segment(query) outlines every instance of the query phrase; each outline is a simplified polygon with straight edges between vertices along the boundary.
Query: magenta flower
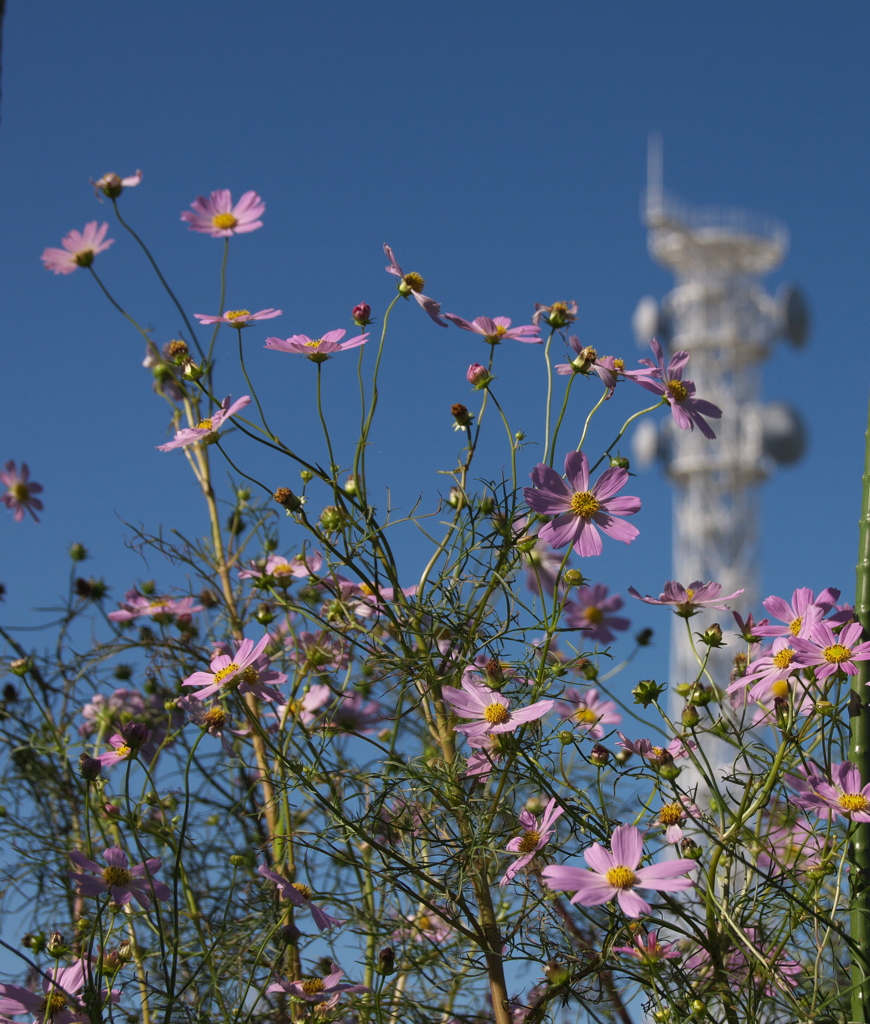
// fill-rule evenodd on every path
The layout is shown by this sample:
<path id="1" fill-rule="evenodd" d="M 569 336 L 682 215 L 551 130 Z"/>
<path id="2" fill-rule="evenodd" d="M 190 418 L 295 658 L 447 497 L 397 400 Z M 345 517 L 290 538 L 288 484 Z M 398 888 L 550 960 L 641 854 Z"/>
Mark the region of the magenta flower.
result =
<path id="1" fill-rule="evenodd" d="M 207 418 L 199 422 L 196 427 L 190 427 L 177 431 L 173 440 L 156 448 L 164 452 L 196 443 L 211 444 L 218 438 L 218 432 L 223 424 L 236 413 L 250 404 L 251 398 L 246 395 L 231 404 L 231 395 L 225 398 L 220 409 Z"/>
<path id="2" fill-rule="evenodd" d="M 519 818 L 520 825 L 524 830 L 522 836 L 516 837 L 507 844 L 507 851 L 521 854 L 508 868 L 499 883 L 502 888 L 509 883 L 521 869 L 528 865 L 539 850 L 544 847 L 555 832 L 553 826 L 557 819 L 564 813 L 564 809 L 558 805 L 555 799 L 551 797 L 539 821 L 527 810 L 522 811 Z"/>
<path id="3" fill-rule="evenodd" d="M 122 726 L 121 731 L 112 735 L 109 741 L 112 749 L 96 758 L 104 768 L 112 767 L 121 761 L 127 761 L 134 757 L 137 752 L 145 747 L 151 738 L 151 731 L 141 723 L 132 722 Z"/>
<path id="4" fill-rule="evenodd" d="M 369 701 L 356 691 L 348 691 L 341 694 L 327 717 L 322 724 L 322 728 L 361 734 L 371 733 L 385 718 L 383 711 L 377 701 Z"/>
<path id="5" fill-rule="evenodd" d="M 571 719 L 578 728 L 589 733 L 592 739 L 602 739 L 605 734 L 604 725 L 615 725 L 621 723 L 621 716 L 617 710 L 617 705 L 614 701 L 600 700 L 597 688 L 592 688 L 583 691 L 569 687 L 556 709 L 562 719 Z"/>
<path id="6" fill-rule="evenodd" d="M 675 892 L 691 888 L 694 882 L 685 875 L 697 867 L 696 861 L 681 858 L 658 863 L 643 868 L 639 867 L 643 854 L 642 835 L 637 827 L 625 824 L 616 828 L 612 836 L 610 852 L 596 842 L 583 853 L 590 870 L 565 866 L 548 866 L 543 869 L 542 875 L 548 887 L 555 890 L 573 892 L 570 902 L 591 906 L 601 905 L 615 898 L 626 915 L 635 918 L 651 912 L 650 904 L 635 892 L 636 888 Z"/>
<path id="7" fill-rule="evenodd" d="M 788 695 L 790 686 L 789 681 L 801 666 L 790 637 L 781 635 L 775 639 L 770 650 L 749 664 L 743 676 L 733 681 L 728 687 L 726 692 L 734 693 L 752 686 L 749 695 L 752 701 L 761 701 L 777 698 L 785 699 Z"/>
<path id="8" fill-rule="evenodd" d="M 13 512 L 13 517 L 16 522 L 23 521 L 26 510 L 36 522 L 40 521 L 34 510 L 43 510 L 43 501 L 33 496 L 42 492 L 44 488 L 38 483 L 30 481 L 28 464 L 22 462 L 20 472 L 16 468 L 15 460 L 9 460 L 5 465 L 5 470 L 0 473 L 0 481 L 8 489 L 2 496 L 2 500 L 8 509 Z"/>
<path id="9" fill-rule="evenodd" d="M 208 199 L 200 195 L 191 205 L 193 212 L 185 211 L 181 213 L 181 219 L 189 224 L 189 229 L 215 237 L 229 237 L 235 234 L 251 232 L 263 226 L 260 219 L 265 209 L 265 204 L 257 193 L 253 191 L 245 192 L 237 203 L 233 206 L 231 192 L 226 189 L 213 191 Z"/>
<path id="10" fill-rule="evenodd" d="M 205 325 L 217 324 L 222 323 L 238 329 L 246 327 L 256 321 L 276 318 L 282 314 L 282 310 L 271 308 L 266 308 L 254 313 L 246 309 L 234 310 L 228 310 L 222 315 L 212 315 L 194 314 L 195 318 Z"/>
<path id="11" fill-rule="evenodd" d="M 131 621 L 139 617 L 153 617 L 159 622 L 167 623 L 176 620 L 180 622 L 189 622 L 193 614 L 203 610 L 203 606 L 195 604 L 192 597 L 178 598 L 148 596 L 141 594 L 135 587 L 125 592 L 125 598 L 118 609 L 107 614 L 110 621 L 121 622 Z"/>
<path id="12" fill-rule="evenodd" d="M 793 802 L 804 808 L 814 810 L 821 818 L 829 818 L 832 810 L 835 814 L 844 816 L 855 822 L 870 822 L 870 782 L 863 787 L 859 768 L 854 764 L 847 760 L 837 764 L 833 764 L 830 769 L 831 783 L 819 776 L 810 775 L 807 779 L 806 788 L 800 793 L 792 797 Z"/>
<path id="13" fill-rule="evenodd" d="M 583 346 L 578 337 L 570 336 L 568 342 L 575 354 L 575 358 L 569 363 L 556 364 L 555 369 L 559 375 L 570 375 L 579 373 L 587 376 L 594 372 L 599 377 L 611 394 L 616 385 L 619 373 L 624 370 L 624 361 L 611 356 L 599 357 L 597 352 L 592 346 Z"/>
<path id="14" fill-rule="evenodd" d="M 161 867 L 161 859 L 152 858 L 131 867 L 125 852 L 118 848 L 110 848 L 103 851 L 107 867 L 102 867 L 78 851 L 71 851 L 70 858 L 74 865 L 84 872 L 69 872 L 69 876 L 77 882 L 81 894 L 87 896 L 97 896 L 104 892 L 108 893 L 111 900 L 120 905 L 129 904 L 133 898 L 146 910 L 151 906 L 150 896 L 162 901 L 170 899 L 170 889 L 162 882 L 156 880 L 152 877 Z"/>
<path id="15" fill-rule="evenodd" d="M 284 980 L 280 980 L 267 987 L 267 992 L 284 992 L 297 998 L 312 1002 L 320 1003 L 325 1001 L 335 994 L 346 993 L 361 993 L 370 991 L 369 987 L 341 982 L 343 971 L 333 962 L 331 973 L 323 978 L 312 978 L 292 982 Z"/>
<path id="16" fill-rule="evenodd" d="M 653 930 L 645 937 L 639 934 L 633 936 L 634 945 L 613 947 L 612 951 L 633 957 L 645 965 L 654 965 L 665 959 L 678 959 L 682 955 L 673 943 L 659 943 L 658 938 L 658 930 Z"/>
<path id="17" fill-rule="evenodd" d="M 83 1003 L 79 1003 L 75 997 L 84 987 L 86 982 L 91 985 L 94 981 L 88 961 L 80 959 L 69 966 L 49 968 L 42 979 L 42 995 L 16 985 L 0 983 L 0 1020 L 8 1021 L 8 1015 L 30 1014 L 34 1016 L 33 1024 L 42 1024 L 45 1020 L 55 1024 L 90 1024 L 91 1018 Z M 121 994 L 116 990 L 108 991 L 104 989 L 101 994 L 103 1002 L 118 1003 Z"/>
<path id="18" fill-rule="evenodd" d="M 437 325 L 447 328 L 448 324 L 439 316 L 441 304 L 422 294 L 422 289 L 425 285 L 425 281 L 421 275 L 415 272 L 404 274 L 397 262 L 389 245 L 384 242 L 384 251 L 389 261 L 389 265 L 384 269 L 390 274 L 399 278 L 398 289 L 405 299 L 411 295 Z"/>
<path id="19" fill-rule="evenodd" d="M 703 417 L 721 418 L 721 409 L 708 401 L 695 398 L 696 387 L 692 381 L 682 379 L 682 373 L 690 354 L 684 350 L 675 352 L 665 367 L 662 347 L 655 338 L 650 343 L 657 361 L 643 359 L 644 369 L 624 372 L 624 376 L 631 378 L 647 390 L 659 395 L 670 406 L 673 419 L 681 429 L 693 429 L 697 425 L 703 435 L 710 439 L 715 439 L 715 433 Z"/>
<path id="20" fill-rule="evenodd" d="M 673 605 L 677 615 L 686 618 L 692 617 L 702 608 L 709 608 L 726 611 L 727 607 L 723 602 L 733 599 L 743 593 L 743 588 L 725 596 L 720 596 L 721 585 L 714 582 L 704 583 L 695 580 L 686 588 L 676 581 L 668 581 L 662 594 L 656 599 L 649 595 L 643 596 L 633 587 L 628 587 L 628 592 L 634 597 L 646 603 L 657 605 Z"/>
<path id="21" fill-rule="evenodd" d="M 45 268 L 61 275 L 68 275 L 80 267 L 90 267 L 96 255 L 106 250 L 113 244 L 114 240 L 105 238 L 109 226 L 106 221 L 98 227 L 96 220 L 86 223 L 83 233 L 73 229 L 61 241 L 62 249 L 54 248 L 46 248 L 43 252 L 41 258 Z"/>
<path id="22" fill-rule="evenodd" d="M 590 489 L 587 457 L 583 452 L 569 452 L 565 459 L 565 472 L 571 487 L 551 468 L 539 462 L 530 475 L 535 488 L 524 488 L 525 499 L 530 508 L 539 513 L 556 517 L 539 530 L 539 537 L 557 549 L 572 544 L 576 553 L 582 557 L 601 554 L 602 544 L 598 528 L 614 539 L 628 544 L 637 537 L 639 530 L 615 516 L 635 514 L 641 507 L 640 499 L 632 496 L 614 497 L 628 480 L 628 471 L 615 467 L 608 468 Z"/>
<path id="23" fill-rule="evenodd" d="M 317 363 L 321 363 L 329 359 L 333 353 L 352 349 L 363 344 L 368 340 L 370 335 L 366 333 L 353 336 L 346 342 L 340 341 L 347 332 L 343 329 L 337 329 L 325 333 L 321 338 L 312 339 L 305 335 L 295 335 L 285 339 L 274 337 L 267 337 L 265 347 L 269 349 L 303 355 Z"/>
<path id="24" fill-rule="evenodd" d="M 575 628 L 584 630 L 589 639 L 608 644 L 615 640 L 614 630 L 621 631 L 627 630 L 631 625 L 630 620 L 611 614 L 623 607 L 623 601 L 620 595 L 616 594 L 608 596 L 608 589 L 604 584 L 597 583 L 592 586 L 585 585 L 578 589 L 576 602 L 567 602 L 565 610 L 566 623 Z"/>
<path id="25" fill-rule="evenodd" d="M 511 318 L 499 317 L 492 318 L 481 316 L 470 322 L 458 316 L 444 313 L 443 317 L 462 329 L 481 335 L 484 341 L 491 345 L 499 344 L 504 338 L 532 344 L 541 344 L 540 328 L 534 324 L 515 327 L 511 327 Z"/>
<path id="26" fill-rule="evenodd" d="M 870 641 L 859 643 L 862 633 L 861 623 L 853 622 L 843 627 L 839 635 L 835 635 L 828 622 L 818 622 L 811 629 L 808 637 L 794 637 L 790 644 L 797 654 L 795 663 L 803 667 L 812 667 L 819 682 L 840 671 L 848 675 L 856 675 L 858 670 L 855 662 L 870 659 Z"/>
<path id="27" fill-rule="evenodd" d="M 321 931 L 343 925 L 345 921 L 331 916 L 323 911 L 312 902 L 310 888 L 302 883 L 291 883 L 288 879 L 264 866 L 258 866 L 258 873 L 265 878 L 275 883 L 281 896 L 289 901 L 294 907 L 307 909 L 311 912 L 314 922 Z"/>
<path id="28" fill-rule="evenodd" d="M 840 591 L 829 587 L 816 597 L 811 588 L 798 588 L 793 592 L 791 603 L 777 596 L 771 595 L 762 602 L 765 609 L 773 618 L 778 620 L 782 625 L 760 623 L 754 633 L 760 637 L 795 636 L 806 637 L 814 625 L 830 613 L 840 595 Z M 832 616 L 829 623 L 838 624 L 847 621 L 850 616 Z"/>
<path id="29" fill-rule="evenodd" d="M 550 699 L 538 701 L 531 705 L 509 712 L 509 700 L 500 693 L 464 674 L 460 689 L 445 686 L 442 691 L 443 699 L 457 717 L 476 720 L 469 724 L 461 724 L 454 727 L 455 731 L 464 733 L 471 740 L 478 740 L 485 736 L 515 731 L 522 724 L 539 719 L 552 708 L 554 701 Z"/>
<path id="30" fill-rule="evenodd" d="M 670 763 L 675 760 L 689 758 L 689 750 L 697 748 L 697 743 L 693 740 L 684 741 L 678 738 L 673 739 L 666 747 L 654 744 L 650 740 L 643 738 L 636 741 L 628 740 L 621 732 L 617 734 L 620 738 L 619 746 L 631 753 L 641 756 L 653 764 L 659 765 Z"/>
<path id="31" fill-rule="evenodd" d="M 267 632 L 256 645 L 251 639 L 243 638 L 232 658 L 229 653 L 230 648 L 223 644 L 215 645 L 218 652 L 210 664 L 211 672 L 197 671 L 183 681 L 182 686 L 201 688 L 191 695 L 202 702 L 215 694 L 224 694 L 237 690 L 240 694 L 252 693 L 264 701 L 285 704 L 285 699 L 273 686 L 286 682 L 287 675 L 270 670 L 270 659 L 263 653 L 271 638 Z"/>

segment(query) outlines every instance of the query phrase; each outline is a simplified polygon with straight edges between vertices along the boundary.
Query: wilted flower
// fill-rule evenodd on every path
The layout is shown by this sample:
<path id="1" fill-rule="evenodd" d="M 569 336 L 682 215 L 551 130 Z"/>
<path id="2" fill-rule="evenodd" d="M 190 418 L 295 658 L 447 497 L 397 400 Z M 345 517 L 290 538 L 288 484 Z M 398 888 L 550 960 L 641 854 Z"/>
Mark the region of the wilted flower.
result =
<path id="1" fill-rule="evenodd" d="M 123 189 L 138 186 L 141 182 L 143 175 L 142 170 L 137 170 L 133 175 L 122 178 L 114 173 L 107 173 L 97 180 L 91 182 L 95 189 L 95 195 L 99 198 L 100 194 L 112 199 L 116 198 L 122 193 Z"/>
<path id="2" fill-rule="evenodd" d="M 385 268 L 388 273 L 399 278 L 398 290 L 405 298 L 412 296 L 426 312 L 434 322 L 443 327 L 449 326 L 439 317 L 441 304 L 422 294 L 422 289 L 425 285 L 425 281 L 420 274 L 413 272 L 405 275 L 396 261 L 390 246 L 384 243 L 384 251 L 389 261 L 389 265 Z"/>
<path id="3" fill-rule="evenodd" d="M 189 224 L 189 229 L 215 237 L 229 237 L 235 234 L 252 232 L 262 226 L 261 217 L 265 209 L 265 204 L 257 193 L 253 191 L 245 192 L 234 206 L 230 190 L 223 189 L 213 191 L 208 199 L 200 195 L 191 205 L 193 212 L 185 211 L 181 213 L 181 219 Z"/>
<path id="4" fill-rule="evenodd" d="M 633 587 L 628 587 L 628 592 L 634 597 L 646 603 L 657 605 L 673 605 L 677 615 L 687 618 L 695 615 L 702 607 L 726 611 L 727 607 L 723 602 L 733 599 L 743 593 L 743 588 L 721 597 L 721 585 L 715 582 L 704 583 L 695 580 L 686 588 L 676 581 L 668 581 L 665 585 L 663 593 L 656 599 L 649 595 L 643 596 Z"/>
<path id="5" fill-rule="evenodd" d="M 68 275 L 80 267 L 90 267 L 96 255 L 106 250 L 113 244 L 114 240 L 105 238 L 109 226 L 106 221 L 98 227 L 96 220 L 86 223 L 83 233 L 73 229 L 61 241 L 62 249 L 47 248 L 43 251 L 41 259 L 46 269 L 60 275 Z"/>
<path id="6" fill-rule="evenodd" d="M 548 306 L 535 302 L 535 313 L 533 317 L 533 324 L 537 326 L 542 319 L 555 330 L 566 326 L 577 319 L 578 306 L 575 301 L 568 302 L 560 301 Z"/>
<path id="7" fill-rule="evenodd" d="M 311 891 L 309 887 L 301 883 L 293 883 L 281 875 L 262 865 L 257 868 L 259 874 L 276 885 L 281 896 L 298 908 L 304 908 L 310 911 L 315 923 L 322 931 L 335 927 L 343 925 L 345 921 L 331 916 L 315 905 L 311 899 Z"/>

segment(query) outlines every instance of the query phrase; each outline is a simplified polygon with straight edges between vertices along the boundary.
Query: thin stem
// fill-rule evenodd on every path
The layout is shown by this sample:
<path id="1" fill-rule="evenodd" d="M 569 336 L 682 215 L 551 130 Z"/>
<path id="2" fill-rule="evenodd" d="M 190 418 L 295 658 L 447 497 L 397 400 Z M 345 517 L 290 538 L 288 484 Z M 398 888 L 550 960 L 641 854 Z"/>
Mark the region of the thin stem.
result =
<path id="1" fill-rule="evenodd" d="M 329 472 L 334 477 L 337 472 L 337 468 L 334 456 L 330 437 L 322 406 L 322 395 L 321 391 L 322 383 L 322 362 L 317 362 L 317 378 L 316 393 L 318 413 L 326 442 L 329 458 Z"/>
<path id="2" fill-rule="evenodd" d="M 217 315 L 221 316 L 224 312 L 224 308 L 226 291 L 226 271 L 228 259 L 229 245 L 229 237 L 225 237 L 225 241 L 220 274 L 220 297 Z M 212 358 L 215 344 L 220 327 L 220 323 L 216 323 L 214 329 L 210 342 L 206 363 L 211 367 Z"/>
<path id="3" fill-rule="evenodd" d="M 550 446 L 550 428 L 552 393 L 552 372 L 550 356 L 550 348 L 555 332 L 555 328 L 553 328 L 550 333 L 544 347 L 544 356 L 546 365 L 547 377 L 547 393 L 545 415 L 545 434 L 543 458 L 544 463 L 548 463 L 548 454 Z"/>
<path id="4" fill-rule="evenodd" d="M 146 330 L 140 326 L 113 297 L 109 292 L 91 265 L 88 269 L 104 294 L 109 301 L 142 336 L 151 351 L 158 359 L 160 354 L 155 344 Z"/>

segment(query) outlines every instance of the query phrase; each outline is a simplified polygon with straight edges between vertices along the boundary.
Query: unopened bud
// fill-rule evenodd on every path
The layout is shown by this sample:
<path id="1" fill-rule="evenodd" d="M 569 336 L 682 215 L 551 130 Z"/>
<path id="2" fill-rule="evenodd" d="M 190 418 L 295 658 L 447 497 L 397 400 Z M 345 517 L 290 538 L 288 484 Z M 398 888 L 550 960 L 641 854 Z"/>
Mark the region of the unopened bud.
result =
<path id="1" fill-rule="evenodd" d="M 612 456 L 610 459 L 610 467 L 619 468 L 626 470 L 630 469 L 630 461 L 627 457 L 621 456 Z"/>
<path id="2" fill-rule="evenodd" d="M 651 642 L 654 634 L 652 629 L 648 628 L 644 628 L 635 635 L 635 642 L 639 647 L 648 646 Z"/>
<path id="3" fill-rule="evenodd" d="M 95 189 L 102 193 L 109 198 L 117 198 L 122 193 L 123 189 L 122 180 L 119 175 L 110 172 L 104 175 L 95 182 L 93 182 Z"/>
<path id="4" fill-rule="evenodd" d="M 451 408 L 451 413 L 454 417 L 456 429 L 467 429 L 472 425 L 473 416 L 464 404 L 460 403 L 454 403 Z"/>
<path id="5" fill-rule="evenodd" d="M 696 706 L 692 703 L 688 703 L 683 707 L 681 718 L 682 723 L 685 728 L 694 728 L 699 723 L 700 717 Z"/>
<path id="6" fill-rule="evenodd" d="M 327 506 L 322 511 L 320 515 L 319 520 L 321 526 L 325 532 L 330 533 L 339 531 L 342 527 L 345 521 L 345 516 L 341 509 L 336 506 Z"/>
<path id="7" fill-rule="evenodd" d="M 492 379 L 490 374 L 486 367 L 478 363 L 474 363 L 469 366 L 466 375 L 467 381 L 477 389 L 485 387 Z"/>
<path id="8" fill-rule="evenodd" d="M 69 557 L 75 562 L 83 561 L 88 557 L 88 553 L 85 547 L 80 543 L 74 543 L 69 550 Z"/>
<path id="9" fill-rule="evenodd" d="M 255 616 L 258 622 L 262 625 L 267 626 L 276 618 L 273 608 L 268 603 L 261 603 L 258 607 Z"/>
<path id="10" fill-rule="evenodd" d="M 218 594 L 210 588 L 206 587 L 200 592 L 199 597 L 200 602 L 208 609 L 216 607 L 219 603 L 220 600 Z"/>
<path id="11" fill-rule="evenodd" d="M 105 595 L 108 589 L 107 584 L 102 580 L 91 578 L 87 579 L 79 578 L 75 580 L 75 590 L 77 595 L 84 599 L 96 602 L 102 599 Z"/>
<path id="12" fill-rule="evenodd" d="M 681 774 L 682 769 L 671 761 L 658 765 L 657 770 L 660 777 L 667 781 L 673 781 Z"/>
<path id="13" fill-rule="evenodd" d="M 544 968 L 544 973 L 547 980 L 551 986 L 558 986 L 563 984 L 568 980 L 570 972 L 567 966 L 551 959 Z"/>
<path id="14" fill-rule="evenodd" d="M 698 998 L 691 1001 L 690 1007 L 693 1015 L 699 1016 L 706 1011 L 706 1003 Z"/>
<path id="15" fill-rule="evenodd" d="M 698 860 L 702 856 L 703 850 L 692 838 L 684 838 L 680 844 L 680 852 L 683 857 L 694 860 Z"/>
<path id="16" fill-rule="evenodd" d="M 45 949 L 48 955 L 55 959 L 59 959 L 64 956 L 69 952 L 69 947 L 64 941 L 63 935 L 59 931 L 55 931 L 50 934 L 46 943 Z"/>
<path id="17" fill-rule="evenodd" d="M 228 858 L 230 865 L 234 867 L 241 867 L 246 863 L 247 859 L 244 855 L 238 854 L 231 854 Z"/>
<path id="18" fill-rule="evenodd" d="M 356 325 L 363 327 L 366 326 L 372 322 L 371 313 L 371 309 L 369 305 L 365 303 L 361 303 L 353 307 L 352 312 L 352 317 Z"/>
<path id="19" fill-rule="evenodd" d="M 562 579 L 566 586 L 571 587 L 581 587 L 587 582 L 581 571 L 574 569 L 569 569 L 563 573 Z"/>
<path id="20" fill-rule="evenodd" d="M 557 739 L 562 746 L 566 746 L 570 744 L 574 741 L 574 735 L 571 731 L 563 730 L 557 734 Z"/>
<path id="21" fill-rule="evenodd" d="M 597 767 L 603 767 L 607 765 L 610 759 L 610 751 L 605 747 L 596 743 L 590 752 L 589 757 L 590 762 Z"/>
<path id="22" fill-rule="evenodd" d="M 281 487 L 274 492 L 273 497 L 275 501 L 289 512 L 296 512 L 301 506 L 301 501 L 289 488 Z"/>
<path id="23" fill-rule="evenodd" d="M 286 944 L 290 945 L 295 945 L 301 936 L 301 931 L 294 925 L 284 925 L 281 929 L 281 937 Z"/>
<path id="24" fill-rule="evenodd" d="M 302 469 L 300 472 L 300 477 L 305 485 L 313 479 L 314 475 L 310 470 L 306 469 Z"/>
<path id="25" fill-rule="evenodd" d="M 833 716 L 836 712 L 836 708 L 834 704 L 829 701 L 821 700 L 814 703 L 814 710 L 819 714 L 826 717 Z"/>
<path id="26" fill-rule="evenodd" d="M 633 752 L 623 749 L 619 750 L 614 756 L 615 761 L 619 766 L 626 764 L 631 758 Z"/>
<path id="27" fill-rule="evenodd" d="M 701 643 L 711 648 L 720 648 L 725 646 L 721 626 L 717 623 L 715 623 L 705 630 L 703 634 L 696 634 L 699 638 Z"/>
<path id="28" fill-rule="evenodd" d="M 597 679 L 599 671 L 598 665 L 590 659 L 583 659 L 578 663 L 577 667 L 585 679 L 589 681 L 593 681 Z"/>
<path id="29" fill-rule="evenodd" d="M 634 702 L 646 707 L 650 704 L 656 702 L 664 691 L 665 687 L 654 680 L 641 680 L 632 691 Z"/>
<path id="30" fill-rule="evenodd" d="M 463 508 L 466 504 L 463 492 L 459 487 L 453 485 L 450 489 L 447 501 L 450 506 L 456 509 Z"/>
<path id="31" fill-rule="evenodd" d="M 95 781 L 100 778 L 102 767 L 100 760 L 92 757 L 85 752 L 80 755 L 79 764 L 79 769 L 81 777 L 89 782 Z"/>
<path id="32" fill-rule="evenodd" d="M 182 364 L 181 375 L 185 380 L 193 382 L 200 380 L 206 374 L 206 366 L 197 364 L 193 359 L 186 359 Z"/>
<path id="33" fill-rule="evenodd" d="M 379 951 L 378 958 L 377 970 L 379 974 L 386 976 L 395 972 L 395 953 L 393 947 L 385 947 Z"/>
<path id="34" fill-rule="evenodd" d="M 358 487 L 356 479 L 352 476 L 349 476 L 344 483 L 343 488 L 346 493 L 351 496 L 356 496 L 358 493 Z"/>
<path id="35" fill-rule="evenodd" d="M 11 660 L 9 663 L 9 668 L 12 673 L 19 677 L 24 677 L 32 667 L 32 660 L 28 657 L 24 657 Z"/>
<path id="36" fill-rule="evenodd" d="M 492 496 L 488 495 L 484 495 L 480 500 L 479 504 L 480 512 L 485 515 L 491 515 L 495 508 L 495 502 Z"/>
<path id="37" fill-rule="evenodd" d="M 23 947 L 31 950 L 35 955 L 39 955 L 45 948 L 46 942 L 44 934 L 41 932 L 36 933 L 29 933 L 25 934 L 21 941 Z"/>

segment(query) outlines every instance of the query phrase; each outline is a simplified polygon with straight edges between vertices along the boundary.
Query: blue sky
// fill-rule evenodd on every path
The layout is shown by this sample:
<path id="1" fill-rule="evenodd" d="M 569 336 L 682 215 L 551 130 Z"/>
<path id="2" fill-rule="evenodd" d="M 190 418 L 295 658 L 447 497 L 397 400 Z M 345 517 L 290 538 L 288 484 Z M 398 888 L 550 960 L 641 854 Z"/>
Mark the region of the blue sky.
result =
<path id="1" fill-rule="evenodd" d="M 90 219 L 112 219 L 87 186 L 90 177 L 144 168 L 144 184 L 121 198 L 129 221 L 146 236 L 190 312 L 217 312 L 220 243 L 188 231 L 178 217 L 195 196 L 217 188 L 256 189 L 268 203 L 264 228 L 231 246 L 228 308 L 281 307 L 285 316 L 249 333 L 249 368 L 280 417 L 279 434 L 303 444 L 314 436 L 313 365 L 259 349 L 266 334 L 320 333 L 349 323 L 350 307 L 367 300 L 378 317 L 394 294 L 380 247 L 389 240 L 404 267 L 425 274 L 428 293 L 460 316 L 503 315 L 528 323 L 534 302 L 577 299 L 582 340 L 635 362 L 630 318 L 639 296 L 669 291 L 673 281 L 649 260 L 639 213 L 648 131 L 664 134 L 666 187 L 691 202 L 740 205 L 776 216 L 791 228 L 792 250 L 768 287 L 787 279 L 804 285 L 815 317 L 810 345 L 800 353 L 783 346 L 765 367 L 765 394 L 798 405 L 810 428 L 810 450 L 800 466 L 780 471 L 764 491 L 764 592 L 790 593 L 798 585 L 852 587 L 867 397 L 868 95 L 866 44 L 870 10 L 862 4 L 795 2 L 668 3 L 442 2 L 430 5 L 197 1 L 114 6 L 43 1 L 9 4 L 5 25 L 0 170 L 6 256 L 2 281 L 4 361 L 0 459 L 25 460 L 45 487 L 43 524 L 0 519 L 0 578 L 9 590 L 2 618 L 10 625 L 32 623 L 65 587 L 67 544 L 80 540 L 94 553 L 84 570 L 107 578 L 117 598 L 137 578 L 179 582 L 153 557 L 148 564 L 124 546 L 128 522 L 205 532 L 183 456 L 154 450 L 165 439 L 166 407 L 151 394 L 140 339 L 102 299 L 84 272 L 55 279 L 39 263 L 40 251 Z M 457 448 L 448 406 L 469 399 L 464 369 L 486 353 L 470 334 L 438 329 L 411 302 L 396 310 L 374 460 L 396 503 L 408 509 L 419 492 L 434 496 Z M 659 473 L 650 471 L 631 483 L 645 502 L 635 546 L 610 545 L 590 574 L 616 588 L 658 592 L 670 569 L 670 497 Z M 178 320 L 131 243 L 113 226 L 114 247 L 96 265 L 109 286 L 161 343 L 176 335 Z M 536 431 L 543 376 L 538 352 L 519 345 L 499 351 L 499 388 L 516 428 Z M 335 360 L 325 366 L 328 408 L 340 424 L 355 384 L 354 367 Z M 256 452 L 250 457 L 275 486 L 297 479 Z M 410 536 L 401 548 L 411 581 L 426 557 Z M 225 336 L 224 392 L 243 392 Z M 505 458 L 496 437 L 487 476 L 497 474 Z M 663 627 L 663 620 L 637 612 L 636 619 Z"/>

